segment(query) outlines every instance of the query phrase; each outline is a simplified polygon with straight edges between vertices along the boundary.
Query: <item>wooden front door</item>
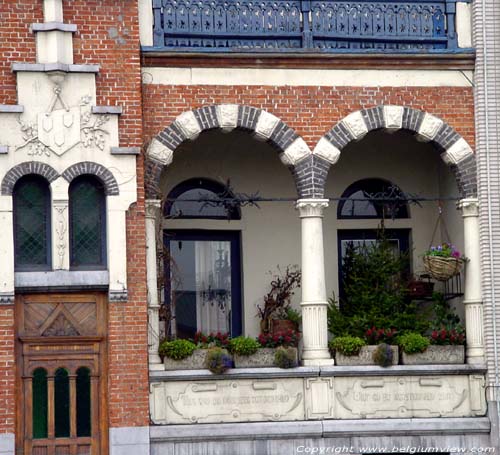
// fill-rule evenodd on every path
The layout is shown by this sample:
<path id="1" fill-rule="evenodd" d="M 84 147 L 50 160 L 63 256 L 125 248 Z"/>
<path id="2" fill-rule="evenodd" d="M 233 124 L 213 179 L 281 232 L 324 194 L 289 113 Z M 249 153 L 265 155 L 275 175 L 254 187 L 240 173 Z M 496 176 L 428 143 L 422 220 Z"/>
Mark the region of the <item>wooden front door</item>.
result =
<path id="1" fill-rule="evenodd" d="M 103 455 L 107 453 L 107 425 L 105 399 L 106 382 L 105 353 L 105 330 L 106 324 L 105 295 L 94 293 L 90 294 L 23 295 L 16 299 L 16 313 L 18 324 L 18 368 L 19 392 L 18 455 Z"/>

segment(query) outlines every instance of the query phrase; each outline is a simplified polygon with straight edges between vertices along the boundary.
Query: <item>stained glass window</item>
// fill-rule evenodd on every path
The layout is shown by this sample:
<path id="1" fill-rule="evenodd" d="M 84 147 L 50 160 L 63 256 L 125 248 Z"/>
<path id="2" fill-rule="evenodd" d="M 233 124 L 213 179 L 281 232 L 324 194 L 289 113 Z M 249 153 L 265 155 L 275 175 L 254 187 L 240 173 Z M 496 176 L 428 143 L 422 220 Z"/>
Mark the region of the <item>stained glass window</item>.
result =
<path id="1" fill-rule="evenodd" d="M 15 263 L 17 269 L 47 269 L 50 265 L 50 195 L 49 184 L 44 178 L 34 175 L 30 175 L 20 179 L 14 188 L 13 197 L 14 225 Z"/>
<path id="2" fill-rule="evenodd" d="M 86 175 L 77 178 L 71 183 L 69 191 L 71 266 L 75 268 L 101 268 L 105 266 L 106 260 L 106 245 L 105 196 L 103 184 L 95 177 Z"/>
<path id="3" fill-rule="evenodd" d="M 32 405 L 33 413 L 32 417 L 33 423 L 33 439 L 40 439 L 47 438 L 48 431 L 47 426 L 48 407 L 47 404 L 48 397 L 47 384 L 47 373 L 45 369 L 41 368 L 37 368 L 33 373 L 32 388 Z"/>

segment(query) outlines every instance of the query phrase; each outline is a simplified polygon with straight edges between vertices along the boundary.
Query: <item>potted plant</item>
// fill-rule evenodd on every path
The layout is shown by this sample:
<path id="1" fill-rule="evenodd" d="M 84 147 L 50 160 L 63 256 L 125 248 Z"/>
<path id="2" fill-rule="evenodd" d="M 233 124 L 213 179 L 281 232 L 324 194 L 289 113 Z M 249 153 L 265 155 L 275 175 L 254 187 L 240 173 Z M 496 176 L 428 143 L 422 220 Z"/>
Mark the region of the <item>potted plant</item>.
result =
<path id="1" fill-rule="evenodd" d="M 349 336 L 344 336 L 333 339 L 329 344 L 330 351 L 335 355 L 335 364 L 341 366 L 364 365 L 377 365 L 386 366 L 398 363 L 398 347 L 384 343 L 368 345 L 365 339 L 359 337 Z M 383 336 L 378 339 L 383 340 Z M 382 351 L 379 347 L 383 346 Z"/>
<path id="2" fill-rule="evenodd" d="M 298 356 L 298 352 L 297 348 L 300 338 L 300 332 L 290 329 L 283 332 L 279 332 L 274 334 L 270 333 L 264 333 L 260 334 L 257 340 L 261 347 L 258 352 L 261 352 L 260 356 L 263 358 L 265 354 L 267 362 L 264 366 L 271 366 L 275 365 L 275 356 L 278 348 L 282 347 L 287 348 L 287 355 L 294 357 L 297 362 Z"/>
<path id="3" fill-rule="evenodd" d="M 264 367 L 273 366 L 274 358 L 274 350 L 267 348 L 262 348 L 259 342 L 253 338 L 240 336 L 230 340 L 229 345 L 229 351 L 233 354 L 234 362 L 236 368 Z"/>
<path id="4" fill-rule="evenodd" d="M 423 260 L 424 266 L 427 272 L 436 280 L 441 281 L 445 281 L 460 273 L 466 260 L 466 259 L 455 247 L 455 246 L 448 243 L 443 243 L 440 245 L 431 247 L 424 253 Z"/>
<path id="5" fill-rule="evenodd" d="M 296 329 L 295 323 L 288 318 L 287 313 L 290 309 L 291 299 L 294 294 L 296 289 L 300 287 L 301 279 L 301 272 L 297 266 L 287 266 L 283 274 L 278 266 L 278 273 L 274 274 L 270 284 L 271 289 L 264 298 L 264 306 L 257 305 L 258 313 L 261 319 L 261 332 L 265 333 L 269 332 L 276 333 L 291 329 Z"/>
<path id="6" fill-rule="evenodd" d="M 222 374 L 232 367 L 232 359 L 229 355 L 226 349 L 219 347 L 213 347 L 208 349 L 205 360 L 204 367 L 210 371 L 215 374 Z"/>
<path id="7" fill-rule="evenodd" d="M 281 346 L 276 349 L 274 360 L 274 364 L 278 367 L 284 369 L 294 368 L 298 366 L 297 352 L 296 348 L 290 347 Z"/>

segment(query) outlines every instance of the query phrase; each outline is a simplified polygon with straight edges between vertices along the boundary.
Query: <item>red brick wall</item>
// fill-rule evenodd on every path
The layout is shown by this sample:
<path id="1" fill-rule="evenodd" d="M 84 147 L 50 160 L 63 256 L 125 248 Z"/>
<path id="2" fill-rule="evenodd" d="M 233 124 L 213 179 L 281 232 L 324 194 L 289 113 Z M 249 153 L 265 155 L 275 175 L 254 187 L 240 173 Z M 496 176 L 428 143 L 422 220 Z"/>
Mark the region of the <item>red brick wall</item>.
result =
<path id="1" fill-rule="evenodd" d="M 472 89 L 465 87 L 297 87 L 247 86 L 176 86 L 145 84 L 143 88 L 144 106 L 144 126 L 145 138 L 148 139 L 169 125 L 182 112 L 207 105 L 229 103 L 248 105 L 264 109 L 277 116 L 295 130 L 313 148 L 322 135 L 348 114 L 363 108 L 384 104 L 402 105 L 426 111 L 441 118 L 452 126 L 474 147 L 474 110 Z"/>
<path id="2" fill-rule="evenodd" d="M 10 306 L 0 306 L 0 433 L 14 433 L 15 429 L 15 379 L 16 375 L 14 345 L 14 308 L 11 304 Z"/>

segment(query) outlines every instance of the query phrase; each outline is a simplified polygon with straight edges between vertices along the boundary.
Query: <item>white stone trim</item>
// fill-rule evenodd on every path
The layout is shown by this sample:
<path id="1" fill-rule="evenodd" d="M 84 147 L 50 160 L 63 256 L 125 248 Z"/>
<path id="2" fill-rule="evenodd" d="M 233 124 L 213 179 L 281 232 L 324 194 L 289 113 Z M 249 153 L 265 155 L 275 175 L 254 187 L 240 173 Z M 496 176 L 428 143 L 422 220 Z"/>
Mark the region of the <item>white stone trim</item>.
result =
<path id="1" fill-rule="evenodd" d="M 368 132 L 368 128 L 360 111 L 356 111 L 343 118 L 342 122 L 345 127 L 350 131 L 354 139 L 355 140 L 359 140 L 363 138 Z"/>
<path id="2" fill-rule="evenodd" d="M 255 134 L 258 139 L 266 140 L 271 137 L 272 133 L 276 126 L 280 121 L 280 119 L 272 114 L 266 111 L 262 111 L 257 123 L 255 131 Z"/>
<path id="3" fill-rule="evenodd" d="M 126 232 L 126 212 L 123 208 L 120 200 L 120 196 L 108 196 L 107 199 L 107 259 L 109 274 L 109 293 L 127 293 L 127 249 L 123 246 L 127 245 Z"/>
<path id="4" fill-rule="evenodd" d="M 140 427 L 127 427 L 109 428 L 109 441 L 110 455 L 127 455 L 131 454 L 136 455 L 150 455 L 150 449 L 149 426 L 142 426 Z"/>
<path id="5" fill-rule="evenodd" d="M 336 163 L 340 157 L 341 151 L 336 147 L 329 141 L 323 136 L 315 147 L 312 153 L 317 156 L 322 158 L 329 162 L 332 166 Z"/>
<path id="6" fill-rule="evenodd" d="M 138 11 L 140 34 L 140 42 L 142 46 L 153 46 L 153 26 L 154 22 L 153 13 L 152 0 L 138 0 Z"/>
<path id="7" fill-rule="evenodd" d="M 390 131 L 394 131 L 398 130 L 402 128 L 402 122 L 404 110 L 404 106 L 387 105 L 383 105 L 384 116 L 384 120 L 385 128 Z"/>
<path id="8" fill-rule="evenodd" d="M 303 139 L 299 137 L 289 146 L 284 150 L 283 155 L 285 155 L 285 160 L 291 164 L 291 165 L 295 165 L 297 162 L 311 154 L 311 152 L 307 144 Z"/>
<path id="9" fill-rule="evenodd" d="M 433 140 L 437 134 L 444 122 L 440 119 L 426 112 L 424 118 L 418 131 L 418 136 L 421 141 L 426 142 Z"/>
<path id="10" fill-rule="evenodd" d="M 14 245 L 12 201 L 11 195 L 5 196 L 0 196 L 0 262 L 2 270 L 0 284 L 0 293 L 8 295 L 10 294 L 14 294 L 15 280 L 14 269 Z"/>
<path id="11" fill-rule="evenodd" d="M 44 0 L 43 4 L 44 20 L 46 22 L 63 22 L 63 9 L 62 0 Z"/>
<path id="12" fill-rule="evenodd" d="M 43 64 L 58 63 L 72 65 L 73 63 L 73 39 L 72 32 L 67 32 L 56 30 L 51 31 L 42 31 L 36 32 L 36 47 L 37 63 Z"/>
<path id="13" fill-rule="evenodd" d="M 175 123 L 182 131 L 187 139 L 194 140 L 198 137 L 202 130 L 195 115 L 193 111 L 186 111 L 181 114 L 176 118 Z"/>
<path id="14" fill-rule="evenodd" d="M 225 104 L 221 105 L 216 105 L 216 112 L 219 122 L 220 127 L 224 132 L 229 132 L 235 129 L 237 125 L 239 106 L 235 104 Z"/>
<path id="15" fill-rule="evenodd" d="M 474 153 L 468 143 L 462 138 L 461 138 L 456 142 L 442 154 L 443 160 L 447 163 L 456 165 Z"/>
<path id="16" fill-rule="evenodd" d="M 142 69 L 143 74 L 147 74 L 143 82 L 147 84 L 172 85 L 216 85 L 233 86 L 237 85 L 256 86 L 298 86 L 347 87 L 381 87 L 385 86 L 400 87 L 471 87 L 473 71 L 447 70 L 407 70 L 403 69 L 371 70 L 301 69 L 249 68 L 173 68 L 150 67 Z"/>
<path id="17" fill-rule="evenodd" d="M 458 41 L 458 48 L 472 48 L 472 3 L 458 2 L 456 4 L 456 30 Z"/>
<path id="18" fill-rule="evenodd" d="M 151 142 L 147 150 L 147 155 L 151 158 L 156 160 L 160 162 L 165 166 L 167 166 L 171 164 L 173 160 L 173 156 L 174 152 L 159 141 L 155 137 Z"/>

